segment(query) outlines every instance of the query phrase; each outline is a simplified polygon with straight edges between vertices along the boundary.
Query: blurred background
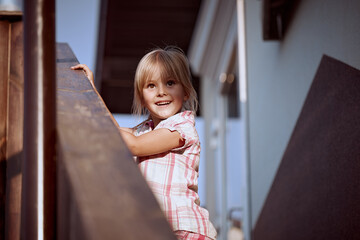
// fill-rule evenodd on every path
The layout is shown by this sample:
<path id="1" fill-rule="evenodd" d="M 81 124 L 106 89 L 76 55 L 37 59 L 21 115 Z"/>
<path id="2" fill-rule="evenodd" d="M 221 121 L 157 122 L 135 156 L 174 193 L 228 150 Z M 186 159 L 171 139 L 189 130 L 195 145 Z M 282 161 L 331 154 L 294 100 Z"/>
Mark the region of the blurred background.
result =
<path id="1" fill-rule="evenodd" d="M 360 68 L 360 26 L 360 2 L 353 0 L 296 0 L 171 0 L 139 1 L 93 0 L 64 0 L 56 2 L 56 42 L 67 42 L 81 63 L 87 64 L 95 73 L 95 83 L 106 104 L 121 126 L 134 126 L 139 120 L 131 116 L 132 92 L 132 83 L 137 63 L 145 53 L 157 46 L 176 45 L 184 49 L 190 61 L 194 85 L 199 95 L 200 109 L 196 121 L 196 127 L 200 135 L 202 147 L 199 186 L 201 205 L 209 210 L 212 221 L 219 232 L 219 239 L 244 239 L 249 239 L 258 219 L 317 69 L 323 55 L 331 56 L 356 68 Z M 0 0 L 1 8 L 21 9 L 21 1 Z"/>

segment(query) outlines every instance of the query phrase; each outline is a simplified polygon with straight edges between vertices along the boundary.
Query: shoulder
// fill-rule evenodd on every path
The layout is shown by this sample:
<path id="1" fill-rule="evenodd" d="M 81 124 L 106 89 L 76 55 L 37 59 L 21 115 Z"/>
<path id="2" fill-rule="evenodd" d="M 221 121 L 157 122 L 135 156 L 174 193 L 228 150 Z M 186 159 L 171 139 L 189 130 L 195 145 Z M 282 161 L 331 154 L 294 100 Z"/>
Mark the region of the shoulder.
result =
<path id="1" fill-rule="evenodd" d="M 178 113 L 162 121 L 158 124 L 157 128 L 163 128 L 169 126 L 174 126 L 181 125 L 190 127 L 190 126 L 194 127 L 195 125 L 195 117 L 193 112 L 191 111 L 185 111 Z"/>
<path id="2" fill-rule="evenodd" d="M 175 149 L 177 150 L 186 148 L 191 145 L 195 144 L 199 144 L 199 139 L 195 126 L 194 113 L 190 111 L 185 111 L 174 115 L 169 118 L 165 120 L 164 120 L 157 125 L 156 129 L 165 128 L 170 130 L 171 131 L 176 131 L 180 134 L 181 138 L 185 140 L 185 143 L 182 148 Z"/>

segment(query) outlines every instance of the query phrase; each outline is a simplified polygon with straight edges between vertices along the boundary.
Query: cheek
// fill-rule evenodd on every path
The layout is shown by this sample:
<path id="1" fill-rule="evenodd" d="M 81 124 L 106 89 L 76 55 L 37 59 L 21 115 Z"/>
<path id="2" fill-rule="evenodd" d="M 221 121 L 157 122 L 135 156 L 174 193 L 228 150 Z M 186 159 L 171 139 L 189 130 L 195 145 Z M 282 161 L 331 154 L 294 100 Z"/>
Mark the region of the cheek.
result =
<path id="1" fill-rule="evenodd" d="M 152 96 L 151 92 L 144 90 L 143 89 L 142 104 L 144 105 L 149 102 L 152 98 Z"/>
<path id="2" fill-rule="evenodd" d="M 173 93 L 172 96 L 179 100 L 186 101 L 186 99 L 184 98 L 186 98 L 184 93 L 176 91 L 176 92 Z"/>
<path id="3" fill-rule="evenodd" d="M 189 98 L 189 96 L 184 90 L 183 88 L 181 91 L 181 99 L 182 97 L 183 101 L 187 101 Z"/>

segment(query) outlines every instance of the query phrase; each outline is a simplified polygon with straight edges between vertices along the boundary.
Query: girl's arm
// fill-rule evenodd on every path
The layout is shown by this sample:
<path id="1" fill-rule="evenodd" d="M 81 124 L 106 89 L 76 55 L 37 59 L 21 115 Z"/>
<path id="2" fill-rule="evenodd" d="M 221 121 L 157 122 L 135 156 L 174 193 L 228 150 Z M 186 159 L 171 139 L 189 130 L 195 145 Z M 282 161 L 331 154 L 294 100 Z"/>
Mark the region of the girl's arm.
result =
<path id="1" fill-rule="evenodd" d="M 123 131 L 133 134 L 134 129 L 132 128 L 130 128 L 120 127 L 120 130 Z"/>
<path id="2" fill-rule="evenodd" d="M 172 149 L 180 147 L 184 145 L 185 141 L 180 135 L 177 131 L 172 131 L 165 129 L 157 129 L 139 136 L 134 136 L 133 134 L 122 129 L 119 130 L 127 146 L 133 155 L 138 156 L 148 156 L 165 152 L 169 151 Z"/>

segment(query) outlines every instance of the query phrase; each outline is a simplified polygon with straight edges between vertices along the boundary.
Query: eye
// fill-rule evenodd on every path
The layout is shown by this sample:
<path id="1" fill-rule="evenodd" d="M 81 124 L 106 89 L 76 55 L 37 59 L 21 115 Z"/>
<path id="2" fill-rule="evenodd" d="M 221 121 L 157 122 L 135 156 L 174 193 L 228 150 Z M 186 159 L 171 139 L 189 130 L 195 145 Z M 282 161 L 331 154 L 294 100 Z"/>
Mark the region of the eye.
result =
<path id="1" fill-rule="evenodd" d="M 155 88 L 155 84 L 151 83 L 150 82 L 147 86 L 147 88 Z"/>
<path id="2" fill-rule="evenodd" d="M 172 86 L 176 84 L 177 83 L 173 80 L 168 80 L 167 82 L 167 86 L 171 87 Z"/>

